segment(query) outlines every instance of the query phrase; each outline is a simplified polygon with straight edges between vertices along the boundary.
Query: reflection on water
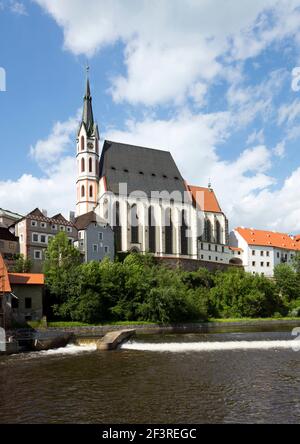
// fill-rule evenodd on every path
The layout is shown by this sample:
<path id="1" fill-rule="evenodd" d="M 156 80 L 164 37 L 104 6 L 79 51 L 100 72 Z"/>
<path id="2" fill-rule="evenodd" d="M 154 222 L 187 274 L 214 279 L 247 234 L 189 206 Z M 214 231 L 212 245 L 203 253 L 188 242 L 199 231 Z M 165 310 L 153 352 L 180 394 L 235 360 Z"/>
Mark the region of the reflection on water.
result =
<path id="1" fill-rule="evenodd" d="M 0 422 L 21 423 L 77 423 L 173 423 L 248 422 L 297 423 L 300 417 L 300 352 L 293 351 L 291 334 L 287 332 L 251 332 L 247 333 L 235 333 L 187 335 L 141 336 L 117 351 L 107 353 L 94 351 L 93 346 L 81 347 L 72 346 L 54 351 L 0 358 Z"/>

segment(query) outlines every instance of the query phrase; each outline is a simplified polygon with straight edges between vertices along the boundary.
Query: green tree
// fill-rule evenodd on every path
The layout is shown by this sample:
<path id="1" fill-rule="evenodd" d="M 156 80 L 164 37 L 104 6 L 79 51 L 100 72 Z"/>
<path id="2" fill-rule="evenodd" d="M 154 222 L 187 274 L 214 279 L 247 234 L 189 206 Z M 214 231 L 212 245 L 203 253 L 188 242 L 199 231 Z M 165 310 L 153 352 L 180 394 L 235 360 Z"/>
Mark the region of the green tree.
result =
<path id="1" fill-rule="evenodd" d="M 300 298 L 300 283 L 299 274 L 295 270 L 295 269 L 287 264 L 280 264 L 275 267 L 274 272 L 274 276 L 276 283 L 276 285 L 283 299 L 288 302 L 295 300 Z"/>
<path id="2" fill-rule="evenodd" d="M 54 296 L 57 303 L 62 303 L 70 295 L 75 295 L 78 287 L 78 280 L 80 276 L 78 272 L 78 268 L 81 262 L 81 256 L 79 251 L 72 245 L 64 232 L 60 232 L 50 241 L 45 254 L 46 257 L 44 265 L 45 280 L 46 286 L 52 296 Z"/>
<path id="3" fill-rule="evenodd" d="M 15 273 L 30 273 L 32 265 L 32 263 L 30 259 L 25 259 L 24 255 L 20 254 L 21 255 L 18 255 L 15 261 L 15 264 L 13 269 Z"/>

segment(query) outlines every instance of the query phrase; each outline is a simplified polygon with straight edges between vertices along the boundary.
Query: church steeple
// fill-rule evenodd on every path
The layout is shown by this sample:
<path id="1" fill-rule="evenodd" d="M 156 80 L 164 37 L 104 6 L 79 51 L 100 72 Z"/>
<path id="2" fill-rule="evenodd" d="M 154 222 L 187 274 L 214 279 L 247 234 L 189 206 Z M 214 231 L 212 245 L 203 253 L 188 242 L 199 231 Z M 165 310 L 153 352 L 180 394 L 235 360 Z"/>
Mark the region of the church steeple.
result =
<path id="1" fill-rule="evenodd" d="M 86 90 L 84 100 L 83 112 L 82 121 L 85 125 L 88 136 L 92 135 L 94 131 L 94 121 L 92 105 L 92 98 L 90 89 L 89 74 L 89 67 L 87 67 L 87 71 Z"/>

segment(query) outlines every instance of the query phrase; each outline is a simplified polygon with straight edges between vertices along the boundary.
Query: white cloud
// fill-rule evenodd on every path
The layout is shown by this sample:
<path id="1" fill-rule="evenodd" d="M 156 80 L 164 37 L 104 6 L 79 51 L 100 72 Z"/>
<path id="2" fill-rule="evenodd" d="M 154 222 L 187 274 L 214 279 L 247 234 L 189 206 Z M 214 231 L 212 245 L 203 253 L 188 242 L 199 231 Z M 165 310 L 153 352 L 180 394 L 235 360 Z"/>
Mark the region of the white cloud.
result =
<path id="1" fill-rule="evenodd" d="M 286 146 L 286 142 L 284 141 L 280 142 L 279 142 L 273 150 L 274 154 L 281 159 L 283 159 L 285 156 Z"/>
<path id="2" fill-rule="evenodd" d="M 28 15 L 27 12 L 25 5 L 22 2 L 14 0 L 10 0 L 9 7 L 10 11 L 18 15 Z"/>
<path id="3" fill-rule="evenodd" d="M 278 124 L 281 125 L 285 123 L 289 125 L 295 121 L 300 115 L 300 101 L 299 99 L 295 99 L 292 103 L 288 104 L 284 104 L 279 108 L 278 113 Z"/>
<path id="4" fill-rule="evenodd" d="M 30 155 L 44 168 L 61 158 L 62 156 L 74 142 L 74 136 L 79 124 L 79 118 L 80 110 L 75 117 L 71 118 L 65 122 L 56 122 L 50 134 L 46 139 L 38 141 L 35 146 L 30 147 Z"/>
<path id="5" fill-rule="evenodd" d="M 92 55 L 106 46 L 121 41 L 125 47 L 124 51 L 125 75 L 117 75 L 112 81 L 111 93 L 117 102 L 129 101 L 130 103 L 152 105 L 173 102 L 179 105 L 185 100 L 190 91 L 197 90 L 197 85 L 211 83 L 227 69 L 233 61 L 241 61 L 258 55 L 271 44 L 287 36 L 297 37 L 300 12 L 296 7 L 300 5 L 300 0 L 244 0 L 240 2 L 233 0 L 222 1 L 218 0 L 201 1 L 193 0 L 137 0 L 122 1 L 89 0 L 87 8 L 86 0 L 34 0 L 53 17 L 64 32 L 64 47 L 76 54 Z M 195 99 L 199 105 L 199 95 L 195 94 Z"/>
<path id="6" fill-rule="evenodd" d="M 45 208 L 49 211 L 49 214 L 61 212 L 67 217 L 70 210 L 74 210 L 76 203 L 75 189 L 76 173 L 75 148 L 75 141 L 77 125 L 78 120 L 77 116 L 64 122 L 59 122 L 55 123 L 48 137 L 44 140 L 38 141 L 35 146 L 31 148 L 30 152 L 32 157 L 41 165 L 42 177 L 35 177 L 31 174 L 25 173 L 17 180 L 0 181 L 0 198 L 1 206 L 23 214 L 27 213 L 36 207 Z M 74 156 L 68 154 L 72 149 Z"/>
<path id="7" fill-rule="evenodd" d="M 264 131 L 262 128 L 260 131 L 256 130 L 253 131 L 249 136 L 246 143 L 248 145 L 250 145 L 256 142 L 257 142 L 260 144 L 264 144 L 264 139 L 265 141 L 264 135 Z"/>

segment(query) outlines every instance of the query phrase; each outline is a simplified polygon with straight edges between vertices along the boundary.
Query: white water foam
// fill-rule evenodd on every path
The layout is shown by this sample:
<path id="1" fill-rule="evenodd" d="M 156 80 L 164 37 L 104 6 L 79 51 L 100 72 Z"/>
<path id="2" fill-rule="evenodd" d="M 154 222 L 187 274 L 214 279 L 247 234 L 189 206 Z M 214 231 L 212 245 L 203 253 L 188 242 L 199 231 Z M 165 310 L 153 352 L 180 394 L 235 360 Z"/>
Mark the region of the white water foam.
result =
<path id="1" fill-rule="evenodd" d="M 64 347 L 42 351 L 31 353 L 29 354 L 32 356 L 45 356 L 66 355 L 75 355 L 80 353 L 85 352 L 95 351 L 97 348 L 96 344 L 82 345 L 80 346 L 72 344 L 70 344 L 65 347 Z"/>
<path id="2" fill-rule="evenodd" d="M 295 340 L 277 341 L 273 341 L 240 341 L 218 342 L 205 342 L 183 343 L 151 343 L 129 342 L 122 345 L 121 349 L 126 350 L 149 351 L 154 352 L 170 352 L 174 353 L 191 352 L 225 351 L 228 350 L 260 350 L 283 349 L 292 349 L 296 350 L 299 345 L 299 341 Z"/>

